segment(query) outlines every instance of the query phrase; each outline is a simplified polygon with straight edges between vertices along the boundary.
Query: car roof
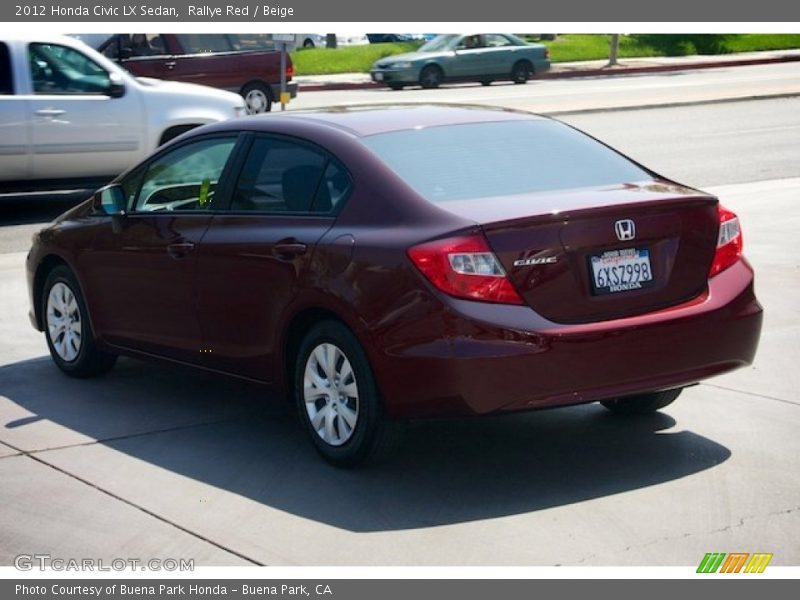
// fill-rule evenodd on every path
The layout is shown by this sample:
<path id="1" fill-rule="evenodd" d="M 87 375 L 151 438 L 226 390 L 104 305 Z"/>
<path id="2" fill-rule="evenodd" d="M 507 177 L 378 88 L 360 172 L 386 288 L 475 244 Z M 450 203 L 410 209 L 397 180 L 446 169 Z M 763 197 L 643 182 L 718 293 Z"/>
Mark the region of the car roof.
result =
<path id="1" fill-rule="evenodd" d="M 356 136 L 361 137 L 397 131 L 449 125 L 526 120 L 545 120 L 545 117 L 521 111 L 483 106 L 436 104 L 396 104 L 394 105 L 371 105 L 349 106 L 266 114 L 229 120 L 215 127 L 224 130 L 234 129 L 239 130 L 270 131 L 275 119 L 317 123 L 348 132 Z"/>

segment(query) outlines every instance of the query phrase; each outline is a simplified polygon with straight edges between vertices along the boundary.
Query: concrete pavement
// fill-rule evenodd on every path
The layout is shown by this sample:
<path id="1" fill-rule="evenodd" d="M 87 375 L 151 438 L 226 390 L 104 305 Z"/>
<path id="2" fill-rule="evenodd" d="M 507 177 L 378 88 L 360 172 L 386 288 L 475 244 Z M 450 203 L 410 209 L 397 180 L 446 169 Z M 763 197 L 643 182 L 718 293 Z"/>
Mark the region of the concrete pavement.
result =
<path id="1" fill-rule="evenodd" d="M 383 88 L 355 89 L 340 91 L 322 91 L 311 94 L 300 94 L 289 106 L 289 110 L 337 106 L 429 102 L 482 104 L 556 115 L 593 111 L 621 110 L 634 108 L 685 105 L 768 97 L 786 97 L 800 95 L 800 62 L 716 68 L 696 71 L 690 70 L 634 75 L 623 77 L 606 77 L 572 78 L 530 82 L 526 85 L 515 85 L 509 82 L 499 82 L 489 87 L 473 84 L 454 85 L 432 90 L 408 88 L 398 92 Z"/>
<path id="2" fill-rule="evenodd" d="M 800 263 L 795 255 L 774 250 L 789 245 L 799 224 L 794 207 L 800 178 L 711 188 L 743 219 L 747 252 L 758 273 L 758 292 L 766 311 L 764 336 L 755 366 L 690 389 L 663 413 L 639 420 L 613 418 L 597 405 L 507 417 L 414 424 L 397 461 L 372 470 L 347 472 L 328 467 L 317 458 L 294 419 L 258 387 L 124 359 L 108 377 L 91 381 L 67 380 L 43 357 L 44 341 L 24 323 L 19 253 L 0 256 L 0 277 L 13 285 L 2 289 L 4 339 L 17 339 L 15 347 L 3 347 L 0 371 L 0 436 L 6 457 L 0 459 L 0 564 L 8 564 L 16 553 L 46 551 L 65 556 L 173 556 L 196 559 L 197 564 L 342 565 L 692 565 L 710 550 L 774 551 L 773 564 L 798 564 L 800 457 L 800 387 L 797 306 L 800 301 Z"/>

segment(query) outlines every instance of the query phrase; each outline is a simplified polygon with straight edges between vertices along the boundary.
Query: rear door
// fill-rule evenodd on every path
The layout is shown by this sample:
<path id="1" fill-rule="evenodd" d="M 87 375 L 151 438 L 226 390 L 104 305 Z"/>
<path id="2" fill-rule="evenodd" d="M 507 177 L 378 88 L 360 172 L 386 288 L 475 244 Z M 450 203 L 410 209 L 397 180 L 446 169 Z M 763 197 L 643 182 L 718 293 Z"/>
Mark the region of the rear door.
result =
<path id="1" fill-rule="evenodd" d="M 204 357 L 209 366 L 259 380 L 272 381 L 281 332 L 291 308 L 300 300 L 301 292 L 313 283 L 309 281 L 315 244 L 333 224 L 338 206 L 348 193 L 351 185 L 349 175 L 335 160 L 318 147 L 295 139 L 264 135 L 254 136 L 239 174 L 229 210 L 215 215 L 201 245 L 198 261 L 198 306 L 203 335 Z"/>
<path id="2" fill-rule="evenodd" d="M 142 124 L 143 109 L 135 91 L 129 89 L 121 98 L 110 97 L 107 92 L 111 82 L 111 73 L 77 48 L 58 44 L 30 43 L 27 48 L 27 59 L 32 92 L 28 99 L 32 136 L 32 172 L 39 179 L 53 179 L 98 176 L 115 176 L 140 159 L 144 131 Z"/>
<path id="3" fill-rule="evenodd" d="M 170 36 L 180 48 L 180 53 L 173 56 L 169 69 L 169 74 L 167 78 L 179 81 L 229 89 L 238 91 L 245 76 L 242 71 L 250 70 L 241 62 L 249 58 L 233 51 L 233 47 L 228 35 L 212 34 L 177 34 Z"/>
<path id="4" fill-rule="evenodd" d="M 30 131 L 28 125 L 30 112 L 26 95 L 20 94 L 23 83 L 20 79 L 20 74 L 14 67 L 12 48 L 6 42 L 0 42 L 0 181 L 19 180 L 29 179 L 30 173 Z M 23 61 L 16 61 L 18 65 Z"/>

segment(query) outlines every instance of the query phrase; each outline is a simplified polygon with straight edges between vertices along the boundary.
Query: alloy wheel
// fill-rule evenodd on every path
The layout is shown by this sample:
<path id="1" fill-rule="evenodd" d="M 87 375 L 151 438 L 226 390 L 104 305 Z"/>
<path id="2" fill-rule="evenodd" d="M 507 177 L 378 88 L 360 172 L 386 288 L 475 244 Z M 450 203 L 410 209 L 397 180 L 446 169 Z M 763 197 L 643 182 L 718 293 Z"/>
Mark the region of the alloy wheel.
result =
<path id="1" fill-rule="evenodd" d="M 46 320 L 49 336 L 53 347 L 57 355 L 66 362 L 73 362 L 80 352 L 82 340 L 82 321 L 79 306 L 74 292 L 64 282 L 58 282 L 52 286 L 48 295 L 46 313 Z"/>
<path id="2" fill-rule="evenodd" d="M 339 347 L 331 343 L 323 343 L 316 346 L 307 357 L 303 380 L 303 397 L 309 420 L 314 431 L 324 442 L 332 446 L 340 446 L 346 443 L 353 434 L 357 424 L 359 415 L 359 394 L 354 372 L 349 359 Z"/>

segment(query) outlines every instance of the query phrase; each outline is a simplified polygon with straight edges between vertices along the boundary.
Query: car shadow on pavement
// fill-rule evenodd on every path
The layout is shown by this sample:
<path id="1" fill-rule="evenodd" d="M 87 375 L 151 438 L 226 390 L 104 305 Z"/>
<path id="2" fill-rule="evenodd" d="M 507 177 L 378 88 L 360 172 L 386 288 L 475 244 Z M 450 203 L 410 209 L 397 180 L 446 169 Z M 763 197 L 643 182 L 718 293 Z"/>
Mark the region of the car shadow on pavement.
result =
<path id="1" fill-rule="evenodd" d="M 708 469 L 730 458 L 730 450 L 711 440 L 675 427 L 675 420 L 664 413 L 638 418 L 614 418 L 597 404 L 554 410 L 486 418 L 419 422 L 409 425 L 405 440 L 395 458 L 381 465 L 349 471 L 328 466 L 316 454 L 286 402 L 269 398 L 266 388 L 220 377 L 122 359 L 109 375 L 95 380 L 73 380 L 62 375 L 46 357 L 0 366 L 0 440 L 28 452 L 96 441 L 138 460 L 125 462 L 128 477 L 146 477 L 151 465 L 307 519 L 355 532 L 387 531 L 435 526 L 520 514 L 606 496 L 667 482 Z M 93 479 L 92 484 L 104 489 L 105 481 Z"/>

